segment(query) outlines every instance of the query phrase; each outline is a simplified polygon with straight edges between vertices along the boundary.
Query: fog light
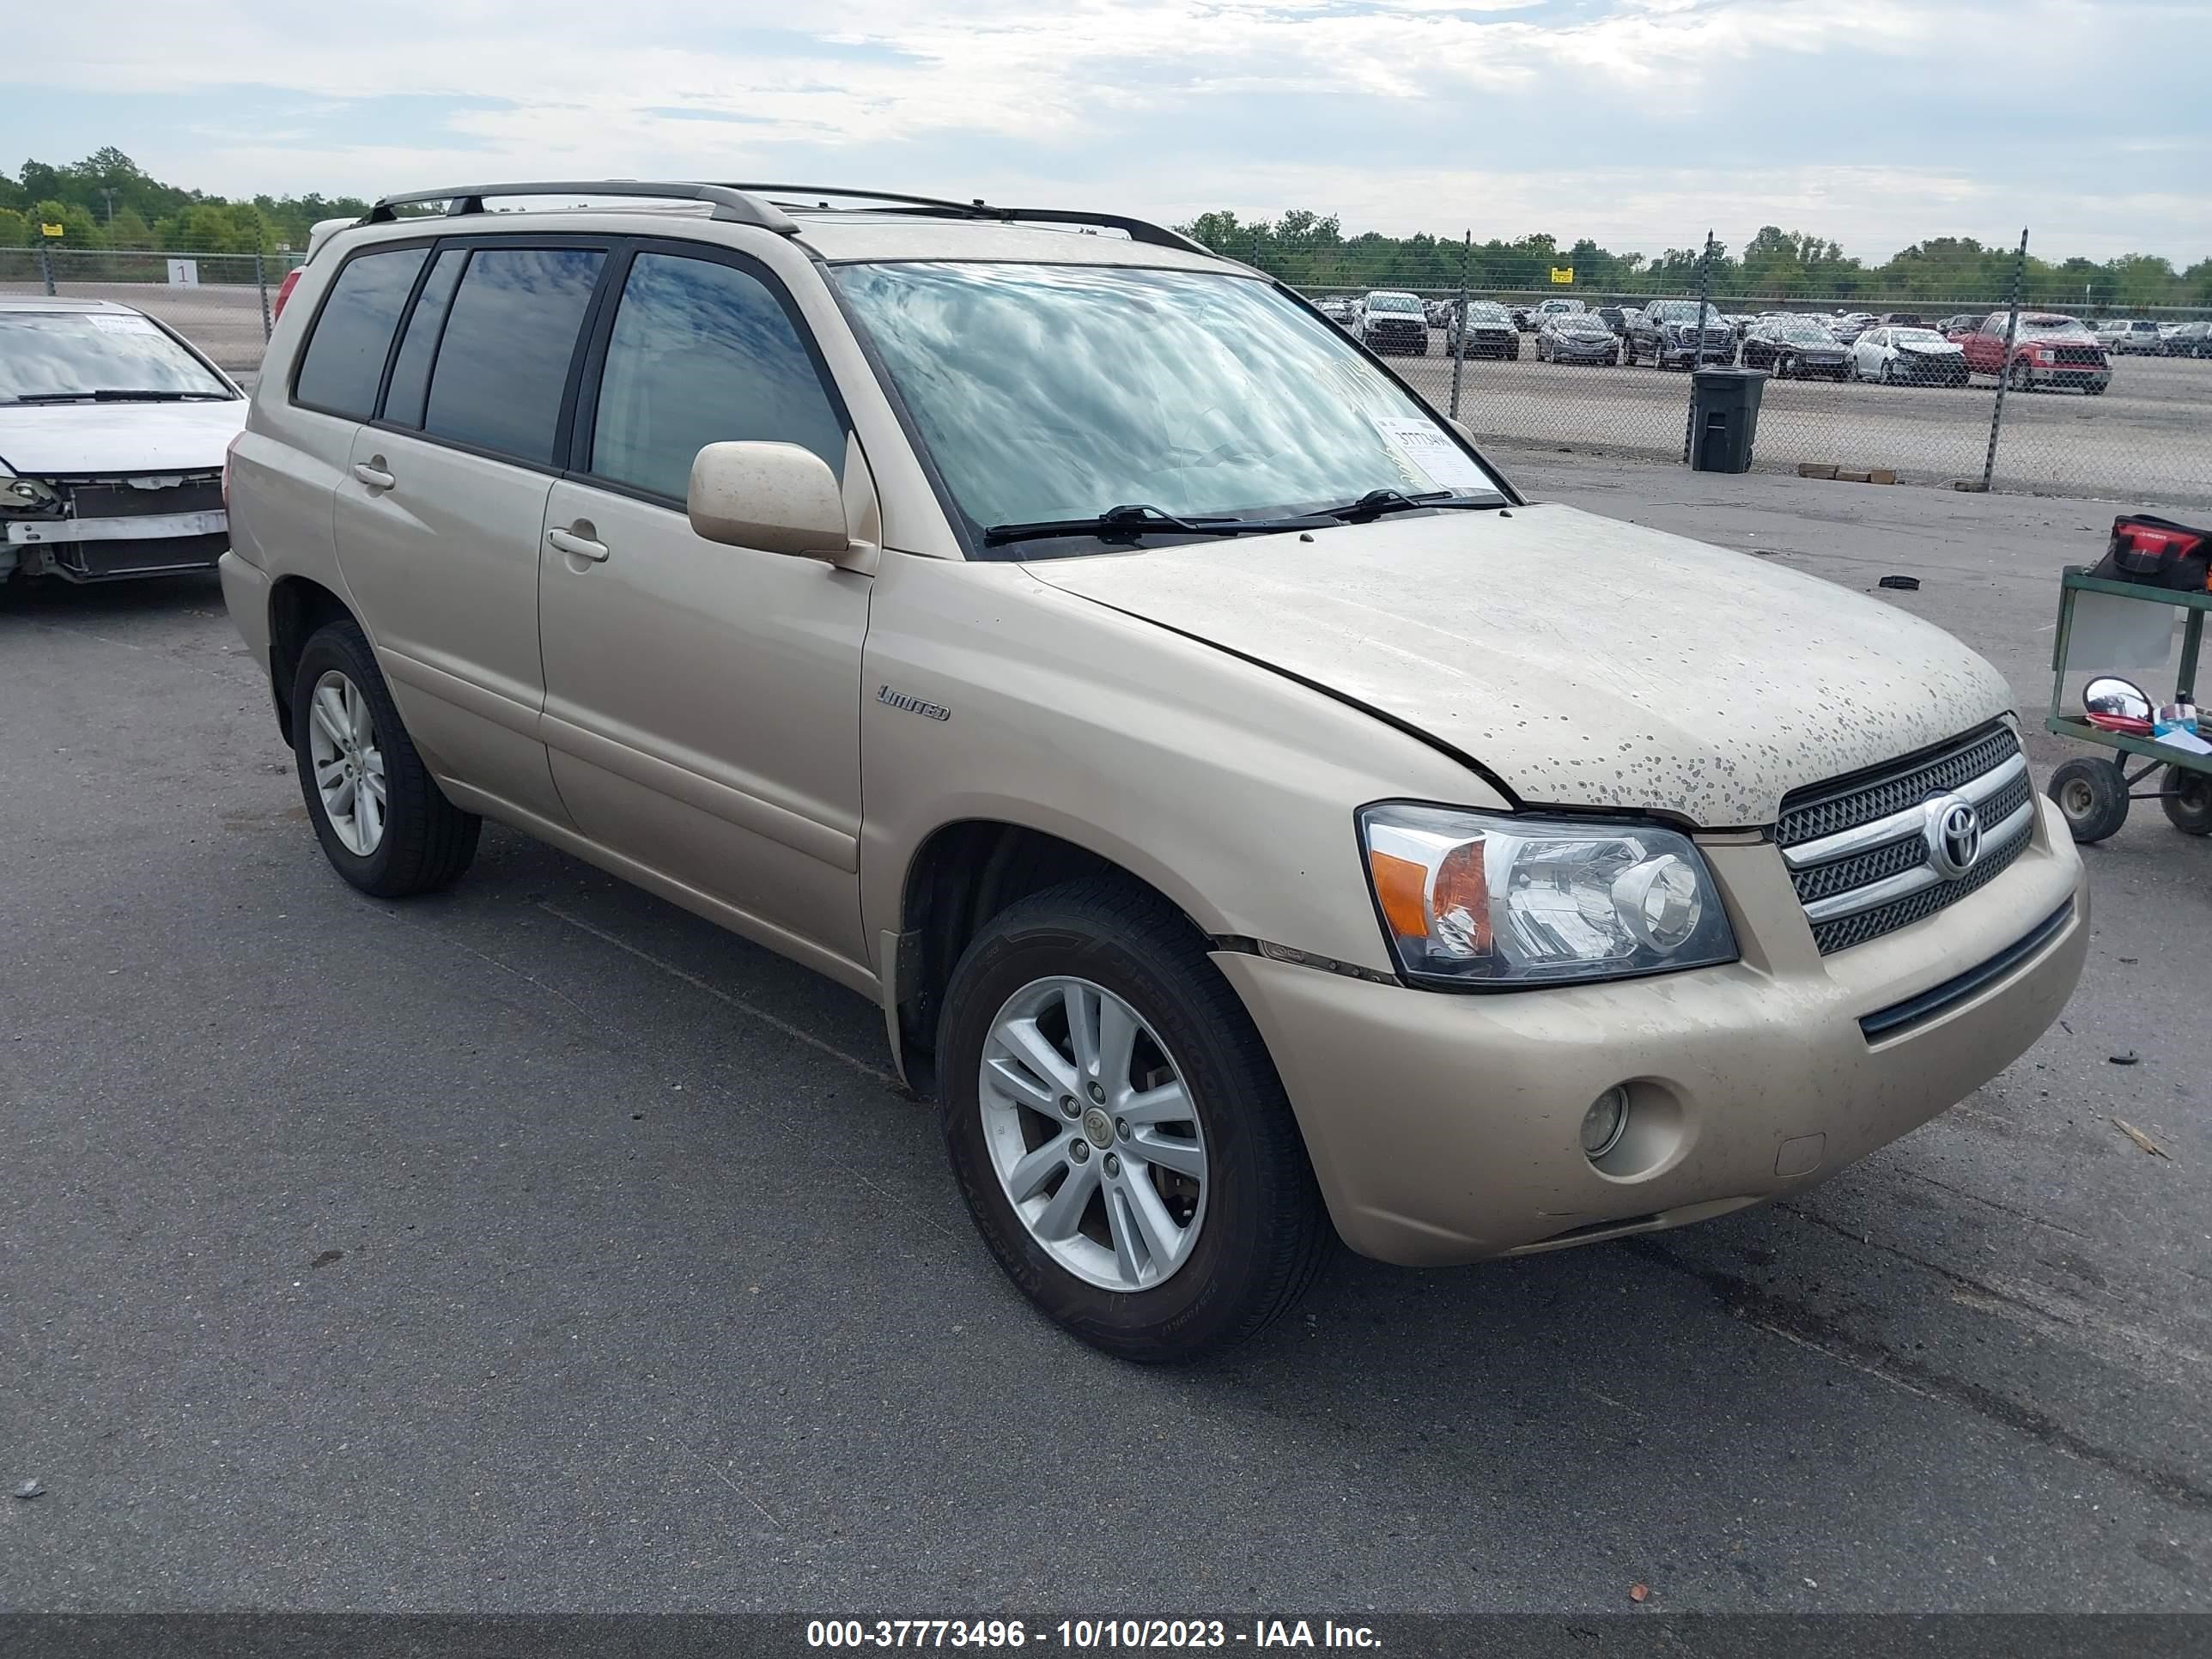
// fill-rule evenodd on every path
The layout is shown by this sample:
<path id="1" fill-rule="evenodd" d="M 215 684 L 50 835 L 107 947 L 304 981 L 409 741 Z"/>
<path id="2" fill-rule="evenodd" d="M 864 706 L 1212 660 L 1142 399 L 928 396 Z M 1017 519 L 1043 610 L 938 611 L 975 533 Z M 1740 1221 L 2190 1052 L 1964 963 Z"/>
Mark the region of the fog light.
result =
<path id="1" fill-rule="evenodd" d="M 1580 1128 L 1580 1144 L 1587 1157 L 1595 1162 L 1616 1146 L 1627 1123 L 1628 1101 L 1625 1089 L 1615 1085 L 1599 1095 L 1587 1109 Z"/>

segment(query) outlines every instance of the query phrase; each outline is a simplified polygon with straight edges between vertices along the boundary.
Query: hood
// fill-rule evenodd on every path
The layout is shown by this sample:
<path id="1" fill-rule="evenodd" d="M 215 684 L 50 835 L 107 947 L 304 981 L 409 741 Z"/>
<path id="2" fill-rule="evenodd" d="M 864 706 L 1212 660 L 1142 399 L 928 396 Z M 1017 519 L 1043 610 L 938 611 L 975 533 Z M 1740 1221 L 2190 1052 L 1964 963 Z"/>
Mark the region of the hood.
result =
<path id="1" fill-rule="evenodd" d="M 0 463 L 19 476 L 42 477 L 125 475 L 219 469 L 228 445 L 242 428 L 249 402 L 240 398 L 224 402 L 0 405 Z"/>
<path id="2" fill-rule="evenodd" d="M 2069 329 L 2038 328 L 2031 325 L 2026 318 L 2020 320 L 2014 337 L 2014 344 L 2052 344 L 2100 345 L 2106 343 L 2093 332 L 2086 334 Z"/>
<path id="3" fill-rule="evenodd" d="M 1709 828 L 1769 825 L 1790 790 L 1887 761 L 1955 736 L 2012 708 L 2010 690 L 1994 668 L 1948 635 L 1890 605 L 1736 553 L 1554 504 L 1494 511 L 1455 511 L 1312 532 L 1032 562 L 1030 573 L 1054 586 L 1185 633 L 1332 690 L 1424 732 L 1478 762 L 1528 806 L 1613 807 L 1674 814 Z"/>

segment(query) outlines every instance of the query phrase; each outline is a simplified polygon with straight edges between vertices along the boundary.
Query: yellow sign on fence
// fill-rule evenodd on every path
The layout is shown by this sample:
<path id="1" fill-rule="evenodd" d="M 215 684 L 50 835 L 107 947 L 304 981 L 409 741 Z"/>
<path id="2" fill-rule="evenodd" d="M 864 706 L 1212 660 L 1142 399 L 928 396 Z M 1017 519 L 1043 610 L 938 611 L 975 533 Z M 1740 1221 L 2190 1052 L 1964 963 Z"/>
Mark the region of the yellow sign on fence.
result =
<path id="1" fill-rule="evenodd" d="M 1550 269 L 1550 281 L 1556 285 L 1571 285 L 1574 280 L 1574 272 L 1571 267 L 1565 268 L 1554 268 Z"/>
<path id="2" fill-rule="evenodd" d="M 64 226 L 58 223 L 41 222 L 40 228 L 41 234 L 46 238 L 59 239 L 64 234 Z"/>

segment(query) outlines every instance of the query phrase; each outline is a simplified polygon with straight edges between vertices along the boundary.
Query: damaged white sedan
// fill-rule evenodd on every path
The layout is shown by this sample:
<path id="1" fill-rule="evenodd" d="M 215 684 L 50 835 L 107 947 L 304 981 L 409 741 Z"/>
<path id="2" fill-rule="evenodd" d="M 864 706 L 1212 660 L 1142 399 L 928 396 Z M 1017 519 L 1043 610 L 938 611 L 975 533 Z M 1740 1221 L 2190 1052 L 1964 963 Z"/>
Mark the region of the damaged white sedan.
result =
<path id="1" fill-rule="evenodd" d="M 221 475 L 228 444 L 241 428 L 247 404 L 243 393 L 212 362 L 165 325 L 131 307 L 113 301 L 12 297 L 0 300 L 0 579 L 49 574 L 80 584 L 211 569 L 229 543 Z"/>

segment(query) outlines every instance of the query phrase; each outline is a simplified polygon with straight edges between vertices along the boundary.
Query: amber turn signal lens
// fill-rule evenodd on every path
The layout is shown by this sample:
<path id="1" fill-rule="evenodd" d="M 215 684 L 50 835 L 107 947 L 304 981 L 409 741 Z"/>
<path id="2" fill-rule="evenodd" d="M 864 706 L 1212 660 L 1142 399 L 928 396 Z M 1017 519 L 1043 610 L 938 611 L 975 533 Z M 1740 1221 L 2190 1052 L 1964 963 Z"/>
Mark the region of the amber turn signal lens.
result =
<path id="1" fill-rule="evenodd" d="M 1486 956 L 1492 945 L 1484 844 L 1479 841 L 1464 843 L 1448 851 L 1439 867 L 1433 892 L 1433 907 L 1441 928 L 1462 951 Z"/>
<path id="2" fill-rule="evenodd" d="M 1425 898 L 1427 872 L 1423 864 L 1370 849 L 1369 855 L 1376 895 L 1388 925 L 1398 937 L 1410 939 L 1424 938 L 1427 932 Z"/>

